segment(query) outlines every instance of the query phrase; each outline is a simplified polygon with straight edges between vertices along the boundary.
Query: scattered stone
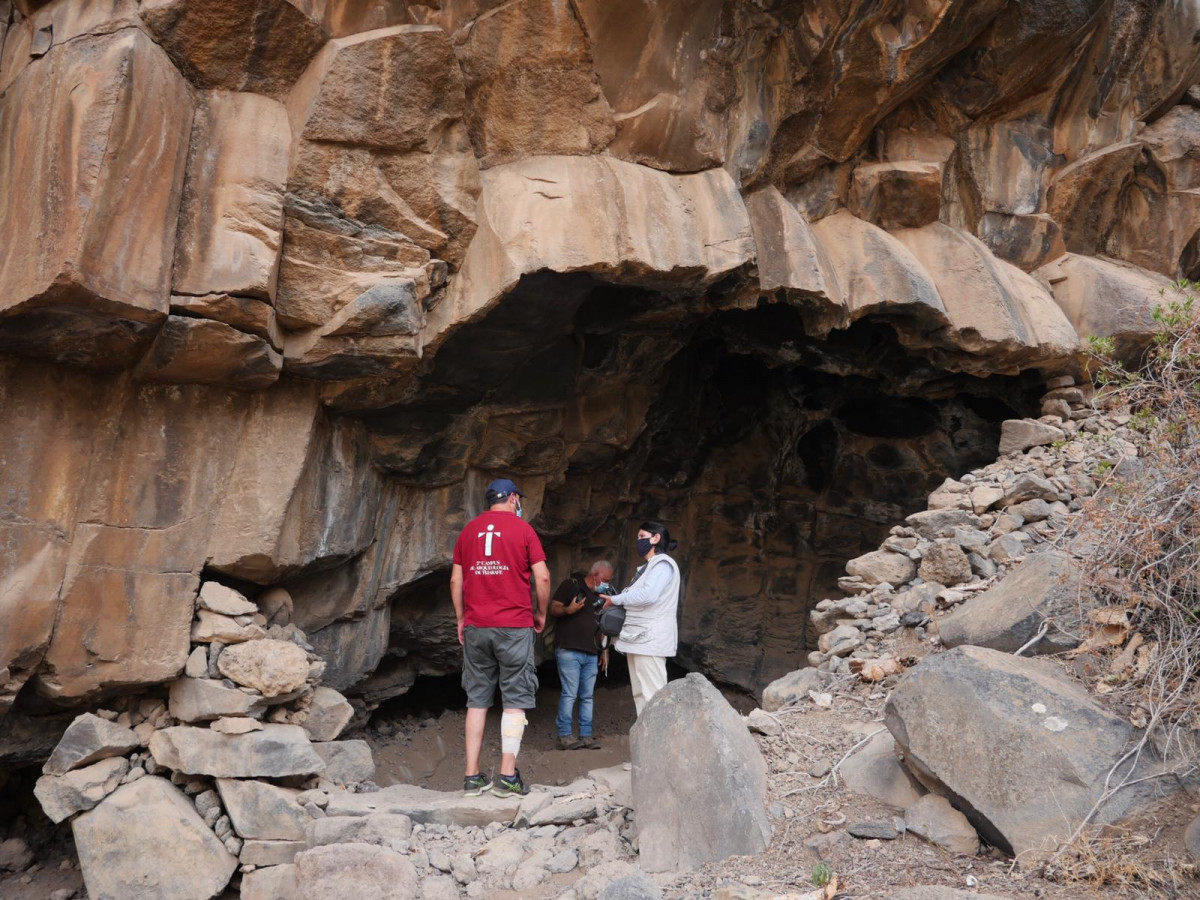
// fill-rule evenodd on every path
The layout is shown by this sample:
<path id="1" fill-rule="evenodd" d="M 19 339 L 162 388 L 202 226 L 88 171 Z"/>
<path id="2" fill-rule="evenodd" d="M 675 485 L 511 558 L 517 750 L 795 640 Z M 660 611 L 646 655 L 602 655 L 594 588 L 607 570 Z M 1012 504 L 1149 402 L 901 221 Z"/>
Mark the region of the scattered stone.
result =
<path id="1" fill-rule="evenodd" d="M 694 673 L 667 685 L 646 705 L 631 731 L 630 741 L 633 763 L 632 789 L 638 811 L 638 842 L 642 867 L 651 872 L 688 869 L 733 855 L 753 855 L 765 849 L 773 831 L 765 809 L 766 765 L 758 746 L 735 711 L 705 677 Z M 684 770 L 690 775 L 682 782 L 677 775 Z"/>
<path id="2" fill-rule="evenodd" d="M 198 679 L 207 677 L 207 650 L 202 646 L 196 646 L 189 655 L 185 664 L 184 673 L 188 678 Z"/>
<path id="3" fill-rule="evenodd" d="M 927 550 L 918 569 L 919 576 L 927 582 L 935 582 L 947 586 L 951 586 L 970 581 L 973 575 L 967 556 L 957 542 L 949 540 L 940 540 Z"/>
<path id="4" fill-rule="evenodd" d="M 71 824 L 88 897 L 98 898 L 113 897 L 207 898 L 218 894 L 225 888 L 238 863 L 200 817 L 187 797 L 165 779 L 150 776 L 120 787 L 95 808 L 76 817 Z"/>
<path id="5" fill-rule="evenodd" d="M 608 885 L 621 878 L 640 874 L 634 866 L 621 860 L 616 860 L 599 864 L 590 869 L 585 875 L 576 882 L 574 889 L 578 900 L 598 900 L 599 896 Z"/>
<path id="6" fill-rule="evenodd" d="M 599 900 L 662 900 L 663 896 L 662 890 L 643 872 L 618 878 L 608 884 L 600 893 Z"/>
<path id="7" fill-rule="evenodd" d="M 66 730 L 43 767 L 42 772 L 49 775 L 63 775 L 72 770 L 106 758 L 125 755 L 139 747 L 138 739 L 132 730 L 90 713 L 84 713 L 73 720 Z"/>
<path id="8" fill-rule="evenodd" d="M 782 727 L 778 719 L 761 709 L 753 709 L 745 718 L 746 725 L 751 732 L 768 736 L 776 736 L 782 733 Z"/>
<path id="9" fill-rule="evenodd" d="M 416 897 L 419 887 L 418 875 L 412 863 L 402 855 L 382 847 L 357 843 L 320 846 L 297 855 L 295 861 L 297 882 L 300 889 L 299 900 L 327 900 L 334 897 L 344 897 L 356 900 L 411 900 Z"/>
<path id="10" fill-rule="evenodd" d="M 311 746 L 325 763 L 324 776 L 336 784 L 349 784 L 372 781 L 375 776 L 375 766 L 369 745 L 363 740 L 347 740 L 315 743 Z"/>
<path id="11" fill-rule="evenodd" d="M 291 641 L 260 639 L 227 647 L 221 654 L 218 663 L 219 672 L 238 684 L 253 688 L 267 697 L 274 697 L 296 691 L 304 687 L 308 676 L 308 659 L 305 651 Z"/>
<path id="12" fill-rule="evenodd" d="M 568 848 L 558 853 L 549 860 L 546 866 L 547 870 L 553 874 L 564 874 L 574 870 L 578 865 L 578 853 L 573 849 Z"/>
<path id="13" fill-rule="evenodd" d="M 593 819 L 598 813 L 595 796 L 582 795 L 557 798 L 530 816 L 529 823 L 532 827 L 550 824 L 568 825 L 579 820 Z"/>
<path id="14" fill-rule="evenodd" d="M 34 855 L 25 840 L 18 838 L 10 838 L 0 842 L 0 871 L 15 872 L 25 871 L 34 862 Z"/>
<path id="15" fill-rule="evenodd" d="M 318 774 L 324 771 L 324 764 L 299 726 L 268 724 L 262 730 L 242 735 L 223 735 L 208 729 L 189 726 L 176 726 L 155 732 L 150 743 L 150 751 L 156 763 L 178 772 L 222 778 L 252 778 Z"/>
<path id="16" fill-rule="evenodd" d="M 342 694 L 328 687 L 319 686 L 314 689 L 310 705 L 306 709 L 308 715 L 302 726 L 314 742 L 334 742 L 354 716 L 354 709 Z"/>
<path id="17" fill-rule="evenodd" d="M 203 643 L 220 642 L 226 645 L 235 645 L 244 642 L 262 638 L 265 633 L 263 628 L 253 623 L 241 624 L 233 618 L 207 610 L 197 610 L 196 619 L 192 626 L 190 639 L 194 643 Z"/>
<path id="18" fill-rule="evenodd" d="M 82 768 L 73 770 L 63 775 L 44 775 L 39 778 L 34 789 L 34 794 L 48 817 L 55 823 L 61 822 L 78 812 L 94 808 L 105 797 L 115 791 L 130 768 L 128 760 L 121 757 L 111 757 Z"/>
<path id="19" fill-rule="evenodd" d="M 420 894 L 421 900 L 458 900 L 459 896 L 458 886 L 454 879 L 447 875 L 430 875 L 420 880 Z"/>
<path id="20" fill-rule="evenodd" d="M 850 824 L 846 830 L 851 836 L 862 839 L 873 839 L 890 841 L 899 838 L 900 832 L 889 822 L 869 821 Z"/>
<path id="21" fill-rule="evenodd" d="M 957 854 L 976 855 L 980 850 L 979 836 L 964 815 L 952 807 L 946 799 L 934 794 L 927 794 L 906 808 L 904 814 L 904 824 L 906 829 L 943 848 Z"/>
<path id="22" fill-rule="evenodd" d="M 1048 445 L 1066 438 L 1065 432 L 1060 428 L 1036 421 L 1025 419 L 1006 420 L 1002 423 L 999 453 L 1003 456 L 1011 453 L 1023 451 L 1035 446 Z"/>
<path id="23" fill-rule="evenodd" d="M 263 723 L 255 719 L 246 717 L 223 717 L 213 722 L 210 726 L 211 730 L 224 734 L 231 735 L 245 734 L 254 731 L 263 730 Z"/>
<path id="24" fill-rule="evenodd" d="M 176 679 L 170 683 L 168 703 L 171 715 L 182 722 L 200 722 L 225 717 L 245 717 L 248 713 L 261 709 L 260 698 L 212 679 L 184 677 Z"/>
<path id="25" fill-rule="evenodd" d="M 916 564 L 906 556 L 885 550 L 881 550 L 868 553 L 851 560 L 846 565 L 847 574 L 861 577 L 865 583 L 874 585 L 886 582 L 892 584 L 903 584 L 916 575 Z"/>
<path id="26" fill-rule="evenodd" d="M 258 611 L 257 606 L 235 590 L 210 580 L 201 586 L 197 602 L 199 608 L 211 611 L 225 616 L 234 617 L 244 615 L 255 615 Z"/>

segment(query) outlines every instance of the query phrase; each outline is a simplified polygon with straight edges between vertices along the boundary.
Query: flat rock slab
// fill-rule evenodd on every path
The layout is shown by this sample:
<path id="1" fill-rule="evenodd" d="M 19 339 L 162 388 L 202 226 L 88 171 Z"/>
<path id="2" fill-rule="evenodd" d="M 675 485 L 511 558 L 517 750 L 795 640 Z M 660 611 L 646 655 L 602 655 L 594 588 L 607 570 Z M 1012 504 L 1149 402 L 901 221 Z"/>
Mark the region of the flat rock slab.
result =
<path id="1" fill-rule="evenodd" d="M 71 825 L 88 896 L 96 900 L 142 897 L 160 900 L 206 900 L 222 892 L 239 863 L 201 818 L 190 800 L 166 779 L 149 776 L 122 786 L 95 808 L 78 816 Z"/>
<path id="2" fill-rule="evenodd" d="M 222 803 L 238 836 L 248 840 L 278 840 L 305 841 L 307 827 L 312 818 L 298 803 L 299 790 L 284 788 L 258 781 L 221 778 L 216 783 Z"/>
<path id="3" fill-rule="evenodd" d="M 388 813 L 408 816 L 414 823 L 468 826 L 485 826 L 493 822 L 512 823 L 521 802 L 515 798 L 498 798 L 493 796 L 465 797 L 457 792 L 443 792 L 430 790 L 413 785 L 394 785 L 371 793 L 355 794 L 339 791 L 332 792 L 326 810 L 327 816 L 365 816 L 374 813 Z"/>
<path id="4" fill-rule="evenodd" d="M 121 779 L 129 770 L 129 761 L 122 757 L 112 757 L 62 775 L 44 775 L 39 778 L 33 790 L 46 815 L 57 824 L 78 812 L 93 808 L 119 785 Z"/>
<path id="5" fill-rule="evenodd" d="M 261 699 L 236 688 L 229 687 L 214 679 L 182 677 L 171 682 L 168 699 L 170 714 L 181 721 L 190 722 L 206 721 L 223 717 L 243 717 L 255 709 Z"/>
<path id="6" fill-rule="evenodd" d="M 328 816 L 310 821 L 307 826 L 307 842 L 310 847 L 346 843 L 360 843 L 376 845 L 407 853 L 407 844 L 412 832 L 413 822 L 408 816 L 397 814 L 377 813 L 365 816 Z"/>
<path id="7" fill-rule="evenodd" d="M 189 775 L 205 775 L 217 778 L 255 778 L 318 774 L 324 772 L 325 764 L 317 754 L 303 729 L 296 725 L 266 724 L 263 730 L 240 735 L 226 735 L 203 728 L 176 726 L 155 732 L 150 742 L 150 752 L 158 764 Z"/>
<path id="8" fill-rule="evenodd" d="M 62 775 L 69 771 L 109 757 L 122 756 L 138 748 L 139 742 L 132 730 L 90 713 L 85 713 L 73 720 L 43 767 L 43 774 Z"/>

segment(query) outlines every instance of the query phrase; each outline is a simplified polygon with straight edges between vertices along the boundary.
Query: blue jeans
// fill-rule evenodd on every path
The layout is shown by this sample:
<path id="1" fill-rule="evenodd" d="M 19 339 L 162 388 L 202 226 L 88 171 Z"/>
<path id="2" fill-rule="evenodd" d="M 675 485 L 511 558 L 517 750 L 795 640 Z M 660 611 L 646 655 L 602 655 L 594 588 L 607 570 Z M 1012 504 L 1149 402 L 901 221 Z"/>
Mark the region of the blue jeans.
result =
<path id="1" fill-rule="evenodd" d="M 584 738 L 592 737 L 593 693 L 598 670 L 598 654 L 559 648 L 556 652 L 557 665 L 562 687 L 556 721 L 558 736 L 568 736 L 572 734 L 572 719 L 576 698 L 579 702 L 579 737 Z"/>

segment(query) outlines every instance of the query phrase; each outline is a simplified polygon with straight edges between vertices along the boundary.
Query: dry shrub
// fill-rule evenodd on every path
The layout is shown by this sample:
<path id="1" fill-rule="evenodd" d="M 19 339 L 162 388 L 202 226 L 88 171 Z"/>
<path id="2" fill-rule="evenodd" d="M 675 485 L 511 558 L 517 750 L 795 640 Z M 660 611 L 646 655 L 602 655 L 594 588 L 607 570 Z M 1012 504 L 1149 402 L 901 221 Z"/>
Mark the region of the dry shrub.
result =
<path id="1" fill-rule="evenodd" d="M 1044 867 L 1042 874 L 1047 880 L 1061 884 L 1082 883 L 1096 887 L 1114 886 L 1142 896 L 1163 897 L 1177 897 L 1194 888 L 1198 868 L 1192 861 L 1156 852 L 1157 836 L 1124 832 L 1114 833 L 1114 828 L 1096 829 L 1089 835 L 1081 834 Z"/>
<path id="2" fill-rule="evenodd" d="M 1181 282 L 1174 297 L 1154 313 L 1161 330 L 1138 366 L 1122 366 L 1102 340 L 1093 343 L 1092 366 L 1101 401 L 1113 409 L 1128 409 L 1129 425 L 1137 434 L 1138 457 L 1123 459 L 1099 475 L 1103 488 L 1085 502 L 1076 547 L 1085 556 L 1084 593 L 1092 603 L 1090 648 L 1111 652 L 1110 670 L 1100 687 L 1101 692 L 1119 692 L 1127 703 L 1132 723 L 1146 731 L 1161 755 L 1177 760 L 1180 773 L 1197 766 L 1196 730 L 1200 725 L 1200 695 L 1196 679 L 1200 669 L 1200 313 L 1190 286 Z M 1145 749 L 1145 740 L 1135 749 L 1138 755 Z"/>

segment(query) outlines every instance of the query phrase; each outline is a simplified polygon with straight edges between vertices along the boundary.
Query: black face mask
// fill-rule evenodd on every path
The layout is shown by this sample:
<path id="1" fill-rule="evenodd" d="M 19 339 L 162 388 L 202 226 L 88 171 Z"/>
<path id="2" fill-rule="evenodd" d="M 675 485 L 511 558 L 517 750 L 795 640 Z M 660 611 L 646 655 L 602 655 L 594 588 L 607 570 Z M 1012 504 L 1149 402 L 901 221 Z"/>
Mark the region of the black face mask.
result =
<path id="1" fill-rule="evenodd" d="M 653 546 L 650 538 L 638 538 L 636 544 L 636 550 L 639 556 L 645 557 L 650 551 Z"/>

